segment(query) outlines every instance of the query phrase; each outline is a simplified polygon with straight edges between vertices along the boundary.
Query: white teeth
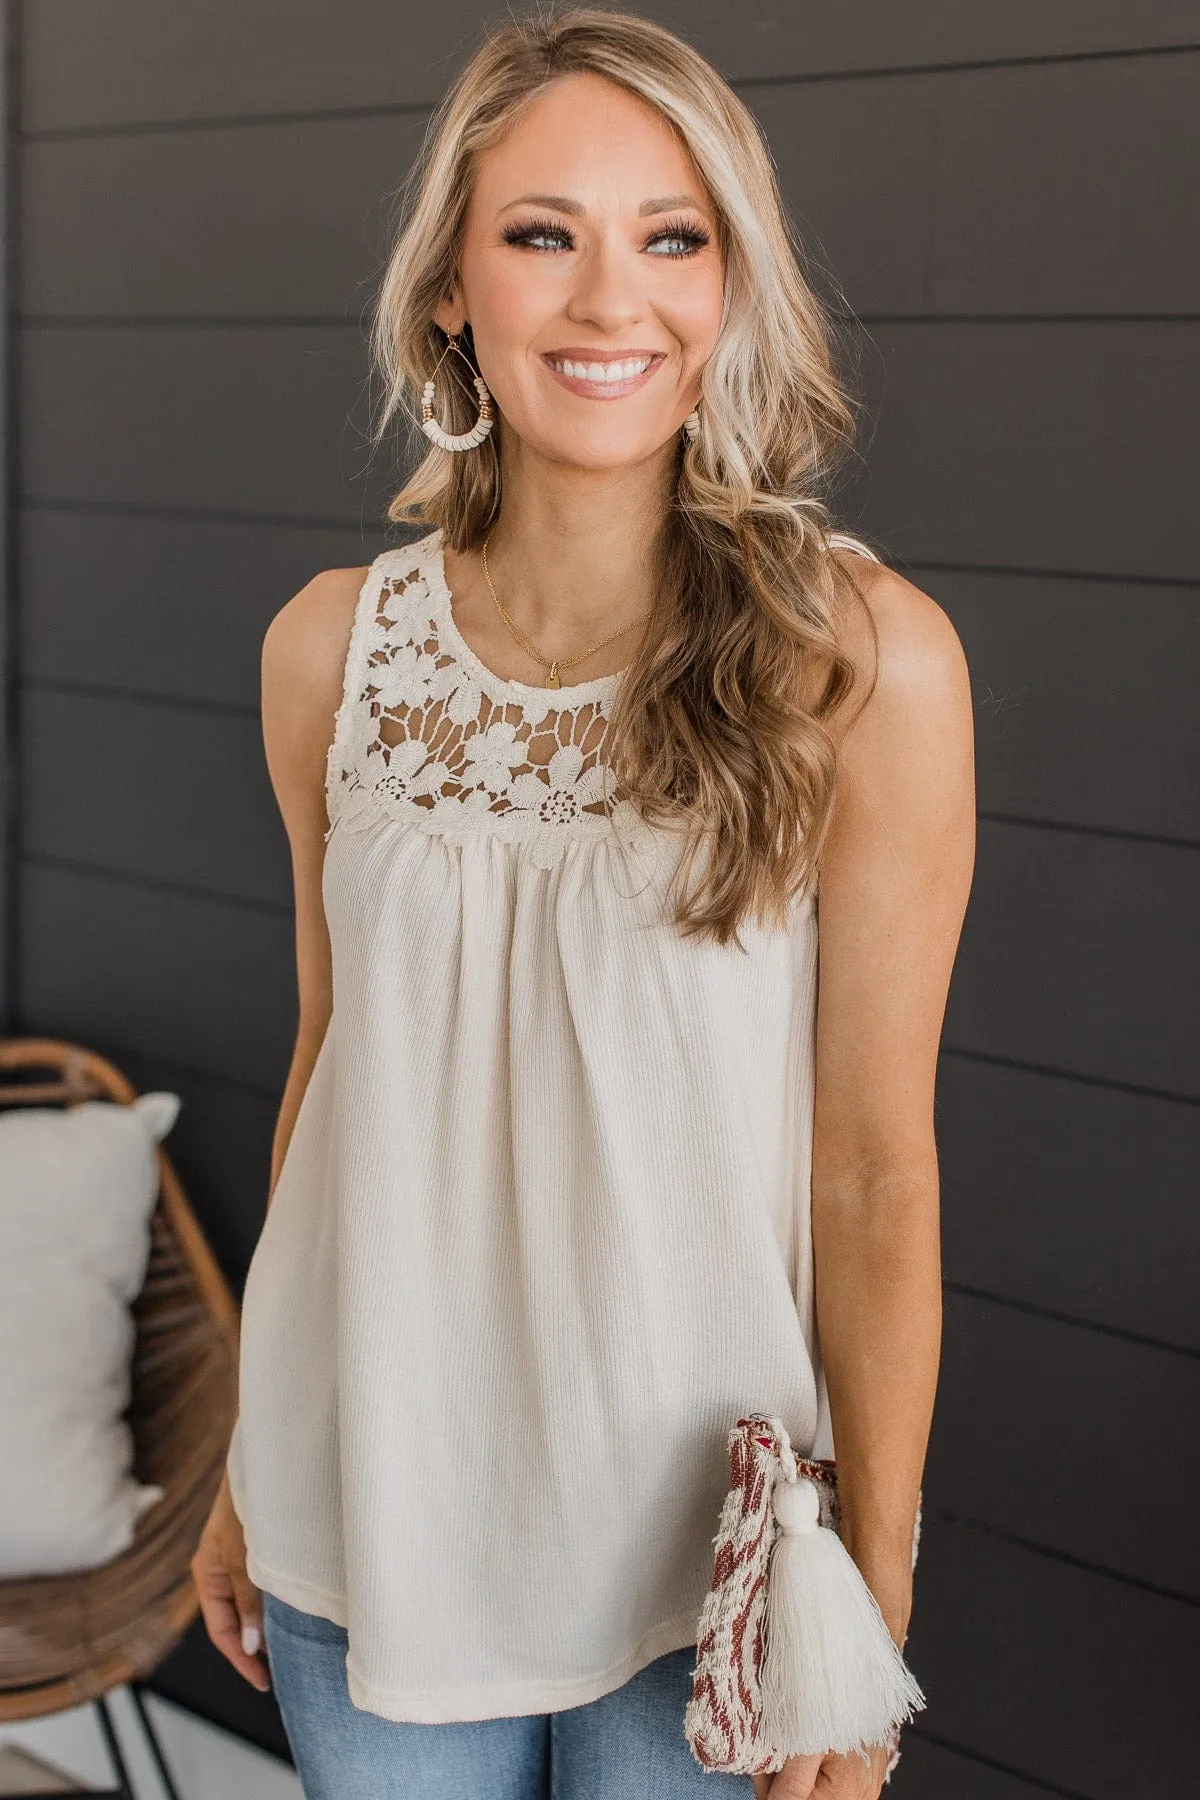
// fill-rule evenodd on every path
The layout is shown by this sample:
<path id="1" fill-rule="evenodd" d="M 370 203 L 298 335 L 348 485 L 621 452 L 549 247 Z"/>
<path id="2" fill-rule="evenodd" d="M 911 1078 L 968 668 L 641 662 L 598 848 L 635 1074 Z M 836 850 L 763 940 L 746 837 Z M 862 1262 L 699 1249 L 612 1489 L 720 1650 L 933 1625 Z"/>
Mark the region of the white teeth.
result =
<path id="1" fill-rule="evenodd" d="M 569 377 L 593 382 L 610 384 L 631 379 L 645 371 L 653 359 L 649 356 L 620 362 L 606 363 L 585 363 L 551 359 L 551 366 Z"/>

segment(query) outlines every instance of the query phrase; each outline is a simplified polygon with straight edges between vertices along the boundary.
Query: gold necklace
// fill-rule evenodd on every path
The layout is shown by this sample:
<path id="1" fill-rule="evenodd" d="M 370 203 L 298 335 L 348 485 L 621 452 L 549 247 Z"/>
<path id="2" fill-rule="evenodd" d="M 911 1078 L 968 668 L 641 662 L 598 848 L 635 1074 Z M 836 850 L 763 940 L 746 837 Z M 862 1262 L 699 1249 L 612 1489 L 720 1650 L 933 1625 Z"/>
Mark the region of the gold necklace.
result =
<path id="1" fill-rule="evenodd" d="M 522 633 L 501 603 L 493 585 L 487 561 L 487 548 L 490 532 L 483 542 L 481 559 L 484 576 L 502 618 L 513 636 L 528 652 L 549 671 L 547 685 L 551 688 L 561 688 L 560 669 L 572 667 L 649 617 L 649 611 L 643 613 L 624 627 L 593 644 L 584 652 L 569 659 L 558 658 L 550 662 Z"/>

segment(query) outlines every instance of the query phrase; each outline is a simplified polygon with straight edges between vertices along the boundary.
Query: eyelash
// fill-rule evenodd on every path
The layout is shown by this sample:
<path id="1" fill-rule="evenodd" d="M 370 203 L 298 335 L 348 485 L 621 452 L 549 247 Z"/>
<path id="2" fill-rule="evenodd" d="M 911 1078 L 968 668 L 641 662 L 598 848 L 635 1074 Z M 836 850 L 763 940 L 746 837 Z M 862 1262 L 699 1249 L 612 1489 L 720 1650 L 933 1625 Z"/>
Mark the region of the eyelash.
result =
<path id="1" fill-rule="evenodd" d="M 548 219 L 535 219 L 530 221 L 505 227 L 501 235 L 506 243 L 535 250 L 539 253 L 550 254 L 544 246 L 534 244 L 530 241 L 538 236 L 565 239 L 568 248 L 573 247 L 574 239 L 568 229 Z M 688 245 L 688 249 L 665 252 L 668 259 L 682 260 L 710 243 L 710 233 L 686 220 L 670 220 L 646 242 L 651 244 L 664 237 L 677 239 Z"/>

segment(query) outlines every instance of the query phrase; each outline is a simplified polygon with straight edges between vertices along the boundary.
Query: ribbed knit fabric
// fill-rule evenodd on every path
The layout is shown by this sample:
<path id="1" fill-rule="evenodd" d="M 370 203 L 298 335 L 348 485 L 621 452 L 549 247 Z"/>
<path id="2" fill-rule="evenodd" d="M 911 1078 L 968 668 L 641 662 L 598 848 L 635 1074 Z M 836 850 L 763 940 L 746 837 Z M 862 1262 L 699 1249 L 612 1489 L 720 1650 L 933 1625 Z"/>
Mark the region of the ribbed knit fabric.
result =
<path id="1" fill-rule="evenodd" d="M 249 1273 L 243 1306 L 239 1417 L 228 1462 L 256 1585 L 349 1629 L 348 1684 L 354 1706 L 395 1720 L 438 1722 L 549 1712 L 603 1696 L 662 1653 L 694 1643 L 727 1479 L 726 1436 L 741 1413 L 780 1415 L 800 1456 L 834 1454 L 815 1331 L 809 1206 L 817 945 L 815 896 L 797 897 L 786 930 L 742 924 L 742 948 L 683 938 L 662 905 L 678 841 L 645 825 L 617 794 L 601 745 L 619 675 L 555 690 L 497 679 L 473 654 L 454 622 L 438 532 L 376 558 L 360 591 L 328 768 L 329 833 L 322 886 L 333 954 L 333 1008 Z"/>

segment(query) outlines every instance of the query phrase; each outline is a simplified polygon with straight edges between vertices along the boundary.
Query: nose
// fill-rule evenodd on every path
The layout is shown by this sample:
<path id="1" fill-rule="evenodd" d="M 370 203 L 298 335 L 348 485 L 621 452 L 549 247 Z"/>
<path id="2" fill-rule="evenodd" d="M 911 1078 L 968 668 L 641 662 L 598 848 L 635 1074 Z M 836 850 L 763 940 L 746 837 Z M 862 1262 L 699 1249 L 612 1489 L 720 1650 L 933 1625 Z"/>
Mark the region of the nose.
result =
<path id="1" fill-rule="evenodd" d="M 566 310 L 572 322 L 588 324 L 607 333 L 619 332 L 645 316 L 646 305 L 635 253 L 614 234 L 603 234 L 577 263 L 578 272 Z"/>

